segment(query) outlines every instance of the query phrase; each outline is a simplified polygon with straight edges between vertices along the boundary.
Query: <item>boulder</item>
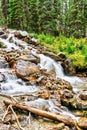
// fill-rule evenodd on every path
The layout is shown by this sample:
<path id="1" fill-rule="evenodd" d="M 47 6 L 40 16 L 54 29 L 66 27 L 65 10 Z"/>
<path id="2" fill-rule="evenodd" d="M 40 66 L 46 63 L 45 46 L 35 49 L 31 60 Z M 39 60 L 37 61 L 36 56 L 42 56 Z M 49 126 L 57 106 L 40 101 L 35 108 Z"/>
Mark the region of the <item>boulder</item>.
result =
<path id="1" fill-rule="evenodd" d="M 79 95 L 79 97 L 83 100 L 87 100 L 87 91 L 85 90 L 86 91 L 82 91 Z"/>
<path id="2" fill-rule="evenodd" d="M 75 70 L 72 64 L 72 60 L 73 59 L 69 58 L 65 60 L 62 65 L 63 65 L 65 73 L 68 75 L 74 75 L 75 74 Z"/>
<path id="3" fill-rule="evenodd" d="M 14 36 L 20 39 L 28 36 L 28 33 L 25 31 L 15 31 L 14 34 Z"/>
<path id="4" fill-rule="evenodd" d="M 87 117 L 81 117 L 78 121 L 78 125 L 80 128 L 87 129 Z"/>
<path id="5" fill-rule="evenodd" d="M 65 60 L 66 59 L 66 55 L 62 52 L 60 52 L 56 55 L 59 57 L 59 60 Z"/>
<path id="6" fill-rule="evenodd" d="M 31 54 L 26 55 L 28 54 L 26 54 L 24 55 L 19 56 L 18 60 L 19 59 L 22 59 L 23 60 L 32 62 L 36 64 L 40 62 L 40 60 L 41 59 L 37 58 Z"/>
<path id="7" fill-rule="evenodd" d="M 18 60 L 16 63 L 16 72 L 17 76 L 23 79 L 31 81 L 29 80 L 33 80 L 33 78 L 37 79 L 40 72 L 40 71 L 39 67 L 35 64 L 31 62 L 22 60 Z"/>
<path id="8" fill-rule="evenodd" d="M 52 52 L 46 50 L 41 52 L 43 53 L 43 54 L 48 56 L 52 58 L 57 61 L 59 60 L 59 57 L 55 54 Z"/>

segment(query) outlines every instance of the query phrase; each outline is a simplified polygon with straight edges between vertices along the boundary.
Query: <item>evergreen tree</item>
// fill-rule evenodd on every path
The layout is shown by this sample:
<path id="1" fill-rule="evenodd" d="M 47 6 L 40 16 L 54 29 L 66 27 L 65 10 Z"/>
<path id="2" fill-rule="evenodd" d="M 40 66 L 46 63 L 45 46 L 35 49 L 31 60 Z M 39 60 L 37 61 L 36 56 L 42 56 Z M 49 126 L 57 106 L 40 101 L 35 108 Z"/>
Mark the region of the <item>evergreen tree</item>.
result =
<path id="1" fill-rule="evenodd" d="M 8 27 L 20 29 L 30 30 L 30 29 L 34 31 L 34 32 L 41 33 L 41 32 L 45 33 L 49 33 L 53 35 L 59 35 L 60 33 L 66 36 L 74 36 L 78 38 L 80 37 L 84 37 L 87 32 L 87 0 L 2 0 L 1 10 L 3 13 L 5 20 L 3 20 L 8 26 Z"/>

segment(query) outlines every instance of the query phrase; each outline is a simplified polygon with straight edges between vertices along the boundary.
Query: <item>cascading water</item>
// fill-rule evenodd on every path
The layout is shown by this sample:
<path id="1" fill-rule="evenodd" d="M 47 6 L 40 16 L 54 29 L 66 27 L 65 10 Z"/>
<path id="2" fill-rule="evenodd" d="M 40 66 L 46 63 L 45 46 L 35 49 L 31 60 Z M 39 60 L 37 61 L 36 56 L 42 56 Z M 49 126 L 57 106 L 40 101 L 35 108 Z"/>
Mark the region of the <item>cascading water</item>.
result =
<path id="1" fill-rule="evenodd" d="M 54 70 L 56 74 L 56 78 L 61 78 L 69 82 L 70 82 L 73 87 L 73 89 L 76 93 L 78 90 L 78 88 L 76 86 L 79 84 L 77 83 L 82 83 L 82 81 L 79 77 L 75 76 L 66 76 L 64 73 L 63 67 L 62 67 L 60 63 L 55 62 L 54 60 L 49 57 L 46 56 L 42 54 L 37 54 L 36 52 L 32 51 L 33 54 L 39 57 L 40 57 L 40 63 L 39 64 L 42 69 L 47 69 L 48 72 L 52 70 Z"/>
<path id="2" fill-rule="evenodd" d="M 39 65 L 41 69 L 47 69 L 48 73 L 50 70 L 54 70 L 56 75 L 56 78 L 61 78 L 70 82 L 73 86 L 75 92 L 79 90 L 78 89 L 76 85 L 77 84 L 82 82 L 83 81 L 79 78 L 75 76 L 66 76 L 64 73 L 63 68 L 60 63 L 58 63 L 49 57 L 46 56 L 42 54 L 38 54 L 37 51 L 28 45 L 24 41 L 20 40 L 15 37 L 14 36 L 13 31 L 11 35 L 10 33 L 7 39 L 4 39 L 0 38 L 0 42 L 4 43 L 4 44 L 6 48 L 4 48 L 0 49 L 0 50 L 4 50 L 8 52 L 14 50 L 27 49 L 29 51 L 28 49 L 30 48 L 32 54 L 35 55 L 35 56 L 40 58 L 40 62 Z M 4 81 L 0 83 L 1 84 L 0 88 L 1 88 L 0 92 L 3 93 L 8 94 L 23 93 L 23 94 L 28 93 L 32 93 L 37 91 L 39 87 L 35 85 L 30 85 L 26 83 L 26 82 L 19 78 L 14 74 L 12 73 L 10 68 L 8 67 L 6 68 L 0 68 L 0 72 L 3 76 L 4 74 Z M 61 109 L 61 108 L 55 106 L 55 105 L 50 98 L 49 100 L 38 99 L 39 104 L 46 101 L 51 107 L 51 109 L 53 109 L 57 110 L 62 113 L 66 115 L 66 114 L 72 117 L 73 118 L 77 119 L 79 118 L 75 118 L 75 116 L 71 113 L 69 111 L 65 112 L 67 111 Z M 12 39 L 11 41 L 10 43 L 10 39 Z"/>
<path id="3" fill-rule="evenodd" d="M 1 85 L 0 89 L 0 93 L 10 94 L 21 93 L 32 93 L 37 91 L 38 90 L 38 86 L 34 85 L 27 85 L 26 82 L 25 82 L 21 79 L 19 78 L 11 72 L 11 68 L 10 70 L 9 66 L 6 68 L 0 68 L 0 72 L 3 76 L 4 74 L 4 82 L 1 82 L 0 85 Z M 8 35 L 8 38 L 7 39 L 1 38 L 0 37 L 0 42 L 4 44 L 4 48 L 1 48 L 0 50 L 4 50 L 5 51 L 10 52 L 14 50 L 28 49 L 26 48 L 28 48 L 28 44 L 27 46 L 26 42 L 23 41 L 18 39 L 15 37 L 14 38 L 13 30 L 11 34 L 11 31 Z M 11 42 L 10 40 L 11 38 Z M 21 47 L 22 45 L 22 49 Z"/>
<path id="4" fill-rule="evenodd" d="M 3 76 L 4 74 L 4 82 L 1 83 L 1 91 L 0 92 L 3 93 L 9 94 L 22 93 L 32 93 L 37 91 L 38 89 L 38 87 L 34 85 L 26 85 L 26 81 L 25 83 L 22 79 L 17 78 L 17 76 L 12 74 L 10 71 L 11 70 L 5 69 L 0 69 L 1 70 L 0 73 L 2 73 Z"/>

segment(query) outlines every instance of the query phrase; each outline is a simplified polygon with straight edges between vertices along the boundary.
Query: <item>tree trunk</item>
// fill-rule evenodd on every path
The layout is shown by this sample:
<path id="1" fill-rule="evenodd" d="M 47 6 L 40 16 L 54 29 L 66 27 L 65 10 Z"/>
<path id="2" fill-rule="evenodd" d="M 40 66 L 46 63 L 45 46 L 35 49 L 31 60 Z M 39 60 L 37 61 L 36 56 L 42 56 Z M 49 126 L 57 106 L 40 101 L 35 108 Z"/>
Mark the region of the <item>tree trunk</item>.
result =
<path id="1" fill-rule="evenodd" d="M 27 31 L 29 29 L 30 23 L 29 13 L 28 2 L 25 0 L 23 1 L 25 14 L 26 18 L 27 26 Z"/>
<path id="2" fill-rule="evenodd" d="M 2 10 L 6 21 L 6 25 L 8 25 L 8 6 L 9 0 L 2 0 Z"/>

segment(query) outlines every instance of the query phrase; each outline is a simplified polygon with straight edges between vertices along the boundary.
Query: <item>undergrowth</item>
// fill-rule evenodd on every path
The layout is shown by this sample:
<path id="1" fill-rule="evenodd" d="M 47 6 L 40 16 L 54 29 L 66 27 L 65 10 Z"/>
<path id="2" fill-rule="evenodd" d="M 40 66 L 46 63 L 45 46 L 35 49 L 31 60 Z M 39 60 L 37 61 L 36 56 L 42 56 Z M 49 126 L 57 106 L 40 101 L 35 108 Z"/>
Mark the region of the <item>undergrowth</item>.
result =
<path id="1" fill-rule="evenodd" d="M 73 64 L 76 68 L 77 66 L 83 68 L 87 66 L 87 42 L 85 38 L 77 39 L 73 37 L 68 38 L 62 35 L 61 35 L 57 37 L 52 36 L 48 34 L 43 34 L 44 33 L 37 35 L 36 33 L 35 36 L 38 40 L 39 44 L 41 44 L 45 46 L 51 51 L 57 54 L 58 52 L 62 52 L 65 53 L 66 56 L 72 58 L 73 60 Z"/>

